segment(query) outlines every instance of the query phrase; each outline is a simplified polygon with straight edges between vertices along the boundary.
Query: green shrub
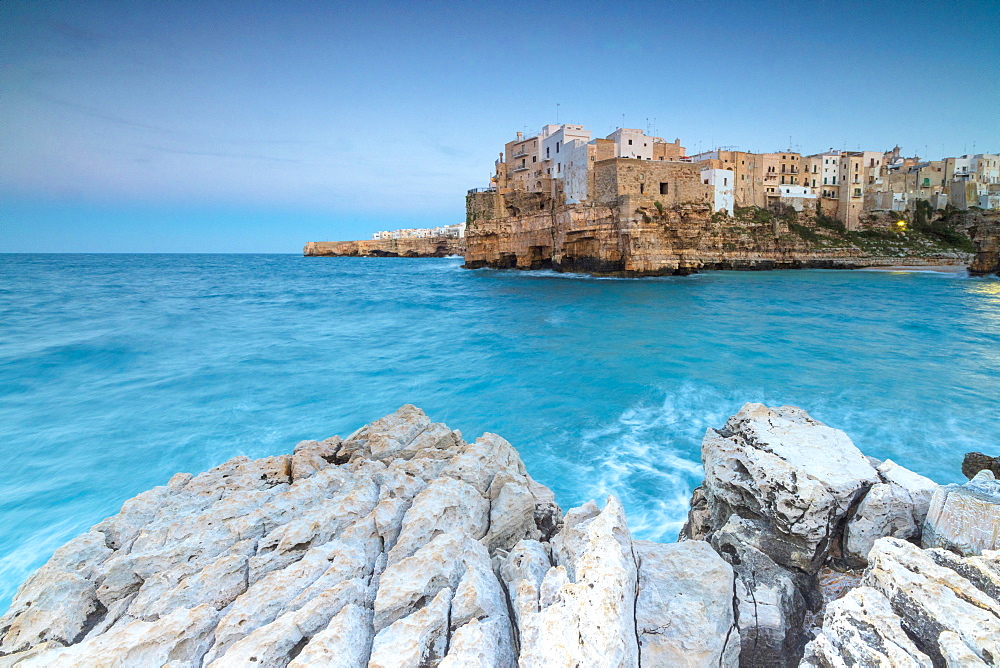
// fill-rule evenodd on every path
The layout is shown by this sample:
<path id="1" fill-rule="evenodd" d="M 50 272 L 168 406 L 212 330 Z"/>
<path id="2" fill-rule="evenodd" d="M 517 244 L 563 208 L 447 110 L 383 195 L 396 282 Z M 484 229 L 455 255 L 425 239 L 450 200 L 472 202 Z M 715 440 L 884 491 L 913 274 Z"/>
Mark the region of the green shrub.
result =
<path id="1" fill-rule="evenodd" d="M 838 234 L 843 235 L 847 231 L 843 222 L 823 213 L 818 207 L 817 212 L 812 219 L 817 226 L 836 232 Z"/>
<path id="2" fill-rule="evenodd" d="M 789 223 L 789 229 L 796 233 L 801 239 L 810 243 L 818 243 L 823 240 L 824 237 L 811 228 L 798 223 Z"/>

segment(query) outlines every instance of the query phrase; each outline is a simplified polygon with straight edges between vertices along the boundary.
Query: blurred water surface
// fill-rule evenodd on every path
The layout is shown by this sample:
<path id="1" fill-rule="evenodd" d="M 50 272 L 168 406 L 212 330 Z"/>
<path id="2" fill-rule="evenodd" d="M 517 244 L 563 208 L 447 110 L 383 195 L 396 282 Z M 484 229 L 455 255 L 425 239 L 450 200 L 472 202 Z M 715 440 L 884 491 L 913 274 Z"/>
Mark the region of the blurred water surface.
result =
<path id="1" fill-rule="evenodd" d="M 553 489 L 564 509 L 610 492 L 622 497 L 635 533 L 644 539 L 673 540 L 683 519 L 690 491 L 701 479 L 699 444 L 706 427 L 719 426 L 746 401 L 797 405 L 848 433 L 865 453 L 897 461 L 942 483 L 958 481 L 964 452 L 1000 449 L 1000 281 L 927 273 L 807 271 L 710 273 L 684 278 L 621 280 L 555 274 L 461 270 L 461 259 L 306 258 L 287 255 L 0 255 L 0 609 L 4 608 L 17 585 L 59 545 L 120 508 L 122 502 L 181 471 L 200 472 L 239 454 L 255 457 L 290 452 L 297 440 L 342 435 L 409 402 L 472 438 L 485 431 L 497 432 L 516 445 L 533 476 Z"/>

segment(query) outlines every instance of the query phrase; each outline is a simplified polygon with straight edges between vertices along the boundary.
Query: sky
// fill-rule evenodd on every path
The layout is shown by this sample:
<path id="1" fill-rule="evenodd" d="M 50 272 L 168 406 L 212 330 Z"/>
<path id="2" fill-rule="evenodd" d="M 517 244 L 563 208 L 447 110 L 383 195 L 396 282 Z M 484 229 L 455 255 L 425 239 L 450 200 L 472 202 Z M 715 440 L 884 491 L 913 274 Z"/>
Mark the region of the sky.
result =
<path id="1" fill-rule="evenodd" d="M 376 230 L 461 223 L 466 190 L 487 185 L 495 157 L 518 130 L 533 133 L 548 122 L 581 123 L 601 137 L 624 124 L 682 143 L 692 153 L 721 145 L 756 151 L 903 148 L 905 154 L 931 158 L 1000 150 L 1000 2 L 767 2 L 556 3 L 342 2 L 3 0 L 0 4 L 0 252 L 299 252 L 306 241 L 368 238 Z"/>

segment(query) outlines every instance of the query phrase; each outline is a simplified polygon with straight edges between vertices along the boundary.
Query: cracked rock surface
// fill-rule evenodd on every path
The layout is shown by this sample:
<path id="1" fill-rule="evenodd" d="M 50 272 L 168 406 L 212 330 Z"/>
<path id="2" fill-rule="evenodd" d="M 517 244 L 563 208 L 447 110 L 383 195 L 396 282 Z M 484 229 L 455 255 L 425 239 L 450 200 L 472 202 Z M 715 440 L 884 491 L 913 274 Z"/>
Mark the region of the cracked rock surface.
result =
<path id="1" fill-rule="evenodd" d="M 986 470 L 965 486 L 940 487 L 892 462 L 865 458 L 844 433 L 816 421 L 799 408 L 747 404 L 720 429 L 707 431 L 702 448 L 706 482 L 695 491 L 681 543 L 661 544 L 633 540 L 620 502 L 614 498 L 561 512 L 551 491 L 531 478 L 512 445 L 489 432 L 471 443 L 409 404 L 347 437 L 299 443 L 291 454 L 255 460 L 240 456 L 200 475 L 177 474 L 166 484 L 126 501 L 119 513 L 66 544 L 21 586 L 0 625 L 0 668 L 65 666 L 194 668 L 342 666 L 403 667 L 697 667 L 1000 666 L 1000 552 L 994 551 L 997 483 Z"/>
<path id="2" fill-rule="evenodd" d="M 511 444 L 488 432 L 471 443 L 409 404 L 344 439 L 301 442 L 291 454 L 255 460 L 240 456 L 200 475 L 178 474 L 167 483 L 127 501 L 120 512 L 65 545 L 22 585 L 0 625 L 0 667 L 97 666 L 294 666 L 614 666 L 663 665 L 657 657 L 697 656 L 681 665 L 735 665 L 739 636 L 733 631 L 732 568 L 707 546 L 634 544 L 620 503 L 611 497 L 602 509 L 591 502 L 563 516 L 550 490 L 532 479 Z M 701 572 L 711 574 L 711 582 L 690 577 Z"/>

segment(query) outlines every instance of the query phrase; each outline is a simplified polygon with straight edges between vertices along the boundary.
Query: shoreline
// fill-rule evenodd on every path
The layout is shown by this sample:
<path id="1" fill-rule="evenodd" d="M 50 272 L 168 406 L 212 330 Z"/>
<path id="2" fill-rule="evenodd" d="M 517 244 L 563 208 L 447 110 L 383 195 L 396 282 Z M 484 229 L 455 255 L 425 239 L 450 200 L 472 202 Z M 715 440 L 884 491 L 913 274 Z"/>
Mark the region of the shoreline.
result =
<path id="1" fill-rule="evenodd" d="M 938 265 L 898 265 L 888 266 L 866 267 L 859 269 L 861 271 L 904 272 L 931 272 L 953 274 L 968 274 L 968 264 L 940 264 Z"/>

